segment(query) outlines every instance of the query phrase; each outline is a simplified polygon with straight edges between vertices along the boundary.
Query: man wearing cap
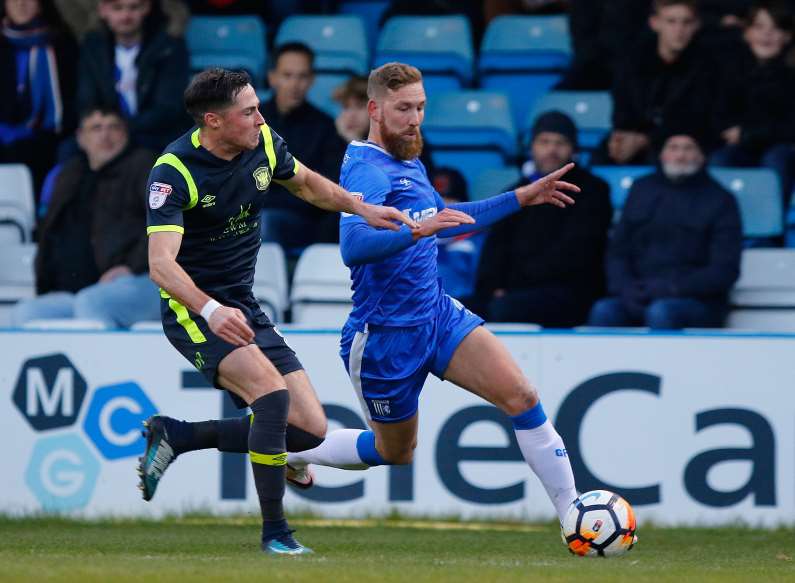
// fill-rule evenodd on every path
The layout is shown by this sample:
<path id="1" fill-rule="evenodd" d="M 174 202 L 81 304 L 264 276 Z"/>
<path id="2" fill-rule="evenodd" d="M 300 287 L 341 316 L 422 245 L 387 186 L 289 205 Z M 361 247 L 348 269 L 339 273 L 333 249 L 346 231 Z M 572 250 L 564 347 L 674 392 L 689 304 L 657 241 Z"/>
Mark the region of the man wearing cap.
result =
<path id="1" fill-rule="evenodd" d="M 735 198 L 706 173 L 704 150 L 697 136 L 674 130 L 663 142 L 658 171 L 650 175 L 636 180 L 632 187 L 607 253 L 607 280 L 609 297 L 598 301 L 590 313 L 589 324 L 596 326 L 647 326 L 653 329 L 679 329 L 687 327 L 722 327 L 727 309 L 728 292 L 739 276 L 742 235 L 740 216 Z"/>
<path id="2" fill-rule="evenodd" d="M 546 327 L 571 327 L 585 322 L 591 305 L 604 291 L 603 265 L 607 234 L 612 215 L 608 184 L 580 167 L 576 167 L 569 172 L 573 182 L 581 186 L 581 192 L 573 195 L 577 204 L 566 208 L 547 206 L 534 208 L 532 212 L 524 209 L 492 227 L 481 256 L 476 289 L 479 302 L 485 310 L 489 321 L 536 323 Z M 532 129 L 531 160 L 525 167 L 525 177 L 517 186 L 527 184 L 571 161 L 577 147 L 577 130 L 573 121 L 560 111 L 551 111 L 538 116 Z"/>

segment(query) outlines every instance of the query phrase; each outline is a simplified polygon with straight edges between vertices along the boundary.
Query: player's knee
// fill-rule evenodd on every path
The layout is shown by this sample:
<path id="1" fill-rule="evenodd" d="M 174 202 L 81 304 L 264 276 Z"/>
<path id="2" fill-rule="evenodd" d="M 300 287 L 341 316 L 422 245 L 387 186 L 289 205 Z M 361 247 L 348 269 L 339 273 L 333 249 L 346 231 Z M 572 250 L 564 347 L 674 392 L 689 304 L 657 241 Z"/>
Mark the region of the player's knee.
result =
<path id="1" fill-rule="evenodd" d="M 507 391 L 503 399 L 498 405 L 501 410 L 510 416 L 514 416 L 519 415 L 535 406 L 538 402 L 538 394 L 536 388 L 523 378 L 513 384 L 511 390 Z"/>

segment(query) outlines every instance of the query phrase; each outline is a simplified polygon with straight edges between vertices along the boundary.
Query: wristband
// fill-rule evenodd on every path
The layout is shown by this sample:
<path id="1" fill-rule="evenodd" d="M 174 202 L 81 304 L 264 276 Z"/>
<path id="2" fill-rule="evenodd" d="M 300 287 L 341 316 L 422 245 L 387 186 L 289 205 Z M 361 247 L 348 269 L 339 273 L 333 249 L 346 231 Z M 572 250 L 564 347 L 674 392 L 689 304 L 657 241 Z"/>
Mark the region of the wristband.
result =
<path id="1" fill-rule="evenodd" d="M 221 307 L 221 304 L 217 301 L 211 298 L 203 307 L 201 310 L 200 315 L 208 322 L 213 313 L 219 308 Z"/>

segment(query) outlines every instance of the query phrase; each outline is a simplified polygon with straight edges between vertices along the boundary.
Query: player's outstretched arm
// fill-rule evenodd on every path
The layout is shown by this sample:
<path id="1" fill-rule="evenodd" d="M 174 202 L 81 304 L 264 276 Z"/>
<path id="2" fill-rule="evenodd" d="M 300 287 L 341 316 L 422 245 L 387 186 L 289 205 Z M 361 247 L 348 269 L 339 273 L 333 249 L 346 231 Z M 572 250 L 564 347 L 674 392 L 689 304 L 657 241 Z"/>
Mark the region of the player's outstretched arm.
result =
<path id="1" fill-rule="evenodd" d="M 460 225 L 473 223 L 474 219 L 464 213 L 451 209 L 444 209 L 431 218 L 421 222 L 416 228 L 412 229 L 403 226 L 396 232 L 374 229 L 359 221 L 355 222 L 342 221 L 340 232 L 340 247 L 343 260 L 346 265 L 351 266 L 379 262 L 408 248 L 421 238 L 431 236 L 442 230 L 456 227 Z"/>
<path id="2" fill-rule="evenodd" d="M 148 254 L 150 277 L 154 283 L 167 292 L 172 298 L 206 319 L 211 330 L 225 341 L 238 346 L 244 346 L 253 341 L 254 335 L 242 312 L 238 309 L 221 305 L 198 288 L 190 277 L 176 261 L 183 235 L 177 232 L 154 232 L 149 235 Z"/>
<path id="3" fill-rule="evenodd" d="M 575 165 L 571 163 L 528 185 L 479 201 L 451 204 L 448 208 L 455 209 L 466 213 L 475 218 L 475 224 L 463 224 L 437 233 L 442 237 L 451 237 L 486 228 L 521 209 L 522 207 L 547 203 L 562 207 L 574 204 L 574 200 L 562 191 L 580 192 L 579 188 L 575 185 L 558 179 Z M 439 197 L 436 203 L 441 207 L 444 203 Z"/>
<path id="4" fill-rule="evenodd" d="M 398 223 L 402 223 L 414 229 L 418 224 L 395 208 L 365 203 L 339 186 L 315 172 L 302 166 L 294 177 L 284 181 L 278 181 L 283 184 L 295 195 L 309 203 L 325 210 L 343 212 L 358 215 L 367 221 L 373 227 L 390 229 L 396 231 L 400 228 Z"/>

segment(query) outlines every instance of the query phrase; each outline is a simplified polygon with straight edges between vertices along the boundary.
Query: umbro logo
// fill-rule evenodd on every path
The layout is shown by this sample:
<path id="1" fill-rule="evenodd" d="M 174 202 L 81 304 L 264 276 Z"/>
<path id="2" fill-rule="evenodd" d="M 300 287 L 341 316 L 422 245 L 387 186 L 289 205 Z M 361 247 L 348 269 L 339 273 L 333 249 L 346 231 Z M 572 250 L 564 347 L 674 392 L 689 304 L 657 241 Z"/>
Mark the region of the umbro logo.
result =
<path id="1" fill-rule="evenodd" d="M 212 195 L 206 195 L 201 199 L 202 207 L 205 208 L 210 207 L 215 205 L 215 202 L 216 196 Z"/>

